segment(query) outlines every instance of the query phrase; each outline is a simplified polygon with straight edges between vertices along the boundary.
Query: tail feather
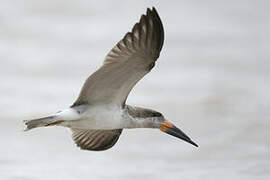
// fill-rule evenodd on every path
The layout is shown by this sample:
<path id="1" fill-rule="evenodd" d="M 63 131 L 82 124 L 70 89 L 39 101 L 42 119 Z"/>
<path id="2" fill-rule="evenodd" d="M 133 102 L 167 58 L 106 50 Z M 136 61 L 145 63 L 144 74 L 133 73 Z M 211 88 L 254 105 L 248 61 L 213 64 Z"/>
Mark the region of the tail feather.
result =
<path id="1" fill-rule="evenodd" d="M 47 116 L 49 117 L 45 117 L 36 119 L 28 120 L 24 120 L 24 122 L 26 126 L 25 131 L 26 131 L 30 130 L 34 128 L 47 126 L 59 124 L 57 123 L 60 123 L 64 121 L 60 121 L 55 118 L 55 116 Z"/>

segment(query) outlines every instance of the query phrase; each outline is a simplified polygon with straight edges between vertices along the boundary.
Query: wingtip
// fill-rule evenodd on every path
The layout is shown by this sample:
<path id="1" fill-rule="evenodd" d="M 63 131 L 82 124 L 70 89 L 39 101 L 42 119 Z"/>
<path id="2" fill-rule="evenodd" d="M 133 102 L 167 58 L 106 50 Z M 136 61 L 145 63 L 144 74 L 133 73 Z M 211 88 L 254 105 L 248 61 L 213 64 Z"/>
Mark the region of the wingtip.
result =
<path id="1" fill-rule="evenodd" d="M 147 8 L 146 12 L 149 13 L 147 12 L 152 12 L 157 13 L 157 11 L 155 7 L 156 6 L 152 6 L 152 8 L 148 7 Z"/>

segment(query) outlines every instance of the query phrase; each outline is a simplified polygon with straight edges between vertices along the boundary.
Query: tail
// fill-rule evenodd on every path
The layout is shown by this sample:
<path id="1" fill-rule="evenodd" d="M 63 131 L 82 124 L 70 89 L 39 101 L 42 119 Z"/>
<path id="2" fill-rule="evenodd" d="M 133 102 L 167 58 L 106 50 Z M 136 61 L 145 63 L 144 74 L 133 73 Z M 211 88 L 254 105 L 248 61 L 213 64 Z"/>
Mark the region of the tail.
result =
<path id="1" fill-rule="evenodd" d="M 26 120 L 22 121 L 25 123 L 26 127 L 24 131 L 26 131 L 30 130 L 34 128 L 41 127 L 56 125 L 64 121 L 62 120 L 61 120 L 54 118 L 57 116 L 47 116 L 49 117 L 38 118 L 40 119 Z"/>

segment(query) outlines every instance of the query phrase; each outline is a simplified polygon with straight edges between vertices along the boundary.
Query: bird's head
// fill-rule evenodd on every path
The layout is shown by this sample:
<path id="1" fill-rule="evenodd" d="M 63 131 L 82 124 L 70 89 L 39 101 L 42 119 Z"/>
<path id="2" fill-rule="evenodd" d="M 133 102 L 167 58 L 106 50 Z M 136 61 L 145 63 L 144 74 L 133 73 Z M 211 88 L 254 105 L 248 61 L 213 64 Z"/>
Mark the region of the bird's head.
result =
<path id="1" fill-rule="evenodd" d="M 129 115 L 136 119 L 140 119 L 139 121 L 135 121 L 136 124 L 137 122 L 137 127 L 138 127 L 159 128 L 161 131 L 168 134 L 183 140 L 197 147 L 199 146 L 191 140 L 185 133 L 170 122 L 162 115 L 163 114 L 154 110 L 137 107 L 135 107 L 127 106 L 127 108 Z"/>

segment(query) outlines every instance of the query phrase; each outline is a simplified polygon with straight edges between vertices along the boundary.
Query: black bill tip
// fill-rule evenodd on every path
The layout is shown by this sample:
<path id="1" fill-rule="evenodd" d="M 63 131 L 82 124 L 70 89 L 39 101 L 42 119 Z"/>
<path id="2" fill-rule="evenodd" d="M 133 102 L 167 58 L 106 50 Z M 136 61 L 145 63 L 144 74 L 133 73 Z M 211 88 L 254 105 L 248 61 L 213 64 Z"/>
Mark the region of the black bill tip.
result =
<path id="1" fill-rule="evenodd" d="M 166 121 L 161 124 L 161 131 L 171 135 L 178 138 L 182 139 L 182 140 L 187 142 L 197 147 L 200 147 L 194 142 L 181 130 L 168 121 Z"/>

